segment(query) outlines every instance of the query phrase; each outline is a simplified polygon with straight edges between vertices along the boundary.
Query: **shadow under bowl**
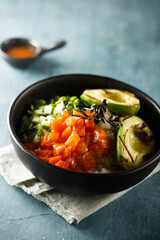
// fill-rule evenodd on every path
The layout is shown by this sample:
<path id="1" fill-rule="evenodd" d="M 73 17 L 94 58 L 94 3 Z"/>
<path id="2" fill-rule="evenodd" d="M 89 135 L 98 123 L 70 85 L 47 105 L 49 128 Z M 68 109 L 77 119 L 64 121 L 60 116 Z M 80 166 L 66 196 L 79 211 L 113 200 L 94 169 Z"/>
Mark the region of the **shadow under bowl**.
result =
<path id="1" fill-rule="evenodd" d="M 69 75 L 64 75 L 51 77 L 38 82 L 30 86 L 18 95 L 11 105 L 8 114 L 8 125 L 11 138 L 15 151 L 22 162 L 39 180 L 48 184 L 59 190 L 64 192 L 77 194 L 92 193 L 99 193 L 101 194 L 118 192 L 134 186 L 148 176 L 157 165 L 160 159 L 160 149 L 158 145 L 153 156 L 144 163 L 130 170 L 125 170 L 113 173 L 105 173 L 101 174 L 93 173 L 84 173 L 67 170 L 53 165 L 44 161 L 33 154 L 27 149 L 24 146 L 21 142 L 17 134 L 18 127 L 27 105 L 32 103 L 36 99 L 42 98 L 47 99 L 56 95 L 75 95 L 79 96 L 85 89 L 90 88 L 96 89 L 97 88 L 111 88 L 129 91 L 135 94 L 140 100 L 141 104 L 141 108 L 138 115 L 144 119 L 149 125 L 154 134 L 157 143 L 160 143 L 160 134 L 159 130 L 160 116 L 160 109 L 157 103 L 143 92 L 123 82 L 106 77 L 92 75 L 74 74 Z"/>

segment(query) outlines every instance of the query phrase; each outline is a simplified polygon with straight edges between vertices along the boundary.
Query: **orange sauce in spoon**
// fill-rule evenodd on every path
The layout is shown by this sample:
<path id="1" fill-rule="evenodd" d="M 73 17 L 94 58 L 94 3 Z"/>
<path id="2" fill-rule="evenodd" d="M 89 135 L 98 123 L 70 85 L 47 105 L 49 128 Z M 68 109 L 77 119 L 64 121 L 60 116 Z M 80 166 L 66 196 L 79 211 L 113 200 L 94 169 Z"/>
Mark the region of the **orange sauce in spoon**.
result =
<path id="1" fill-rule="evenodd" d="M 16 45 L 18 46 L 13 46 L 5 51 L 9 56 L 16 58 L 28 58 L 34 55 L 35 55 L 36 51 L 34 47 L 27 45 Z"/>

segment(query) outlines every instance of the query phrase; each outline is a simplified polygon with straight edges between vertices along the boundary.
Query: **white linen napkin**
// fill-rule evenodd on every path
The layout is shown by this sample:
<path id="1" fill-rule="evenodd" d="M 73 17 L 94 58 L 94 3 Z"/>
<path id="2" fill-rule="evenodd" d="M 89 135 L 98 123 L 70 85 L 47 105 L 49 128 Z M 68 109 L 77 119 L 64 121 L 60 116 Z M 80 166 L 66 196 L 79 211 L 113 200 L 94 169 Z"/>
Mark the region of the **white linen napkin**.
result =
<path id="1" fill-rule="evenodd" d="M 12 145 L 9 145 L 0 149 L 0 173 L 4 178 L 8 184 L 16 186 L 21 188 L 27 193 L 33 195 L 37 199 L 45 203 L 54 211 L 61 216 L 68 222 L 71 224 L 74 223 L 79 223 L 80 221 L 121 196 L 131 189 L 131 188 L 121 192 L 112 194 L 94 195 L 91 194 L 83 196 L 78 196 L 76 195 L 63 193 L 56 190 L 50 186 L 46 184 L 41 182 L 37 179 L 26 169 L 17 156 L 14 150 Z M 152 176 L 154 174 L 160 170 L 160 163 L 154 170 L 148 177 Z"/>

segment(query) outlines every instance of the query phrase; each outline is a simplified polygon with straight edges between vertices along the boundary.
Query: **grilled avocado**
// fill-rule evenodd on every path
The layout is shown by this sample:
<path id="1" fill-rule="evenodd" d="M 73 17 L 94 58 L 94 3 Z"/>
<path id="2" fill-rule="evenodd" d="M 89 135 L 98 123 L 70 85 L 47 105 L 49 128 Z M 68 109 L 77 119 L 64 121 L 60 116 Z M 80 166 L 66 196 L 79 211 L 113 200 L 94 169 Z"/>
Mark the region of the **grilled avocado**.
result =
<path id="1" fill-rule="evenodd" d="M 144 157 L 148 154 L 152 152 L 154 148 L 155 142 L 153 135 L 150 129 L 146 123 L 140 118 L 136 116 L 133 116 L 129 118 L 125 120 L 124 119 L 123 126 L 118 130 L 117 137 L 117 159 L 119 166 L 123 168 L 124 169 L 129 169 L 136 166 L 140 164 L 144 161 Z"/>
<path id="2" fill-rule="evenodd" d="M 133 115 L 137 114 L 140 108 L 140 102 L 138 98 L 136 98 L 134 94 L 127 91 L 125 91 L 114 89 L 86 89 L 80 97 L 83 101 L 91 105 L 93 104 L 97 104 L 98 105 L 102 103 L 105 98 L 107 103 L 106 107 L 108 110 L 113 112 L 114 113 L 122 116 Z"/>

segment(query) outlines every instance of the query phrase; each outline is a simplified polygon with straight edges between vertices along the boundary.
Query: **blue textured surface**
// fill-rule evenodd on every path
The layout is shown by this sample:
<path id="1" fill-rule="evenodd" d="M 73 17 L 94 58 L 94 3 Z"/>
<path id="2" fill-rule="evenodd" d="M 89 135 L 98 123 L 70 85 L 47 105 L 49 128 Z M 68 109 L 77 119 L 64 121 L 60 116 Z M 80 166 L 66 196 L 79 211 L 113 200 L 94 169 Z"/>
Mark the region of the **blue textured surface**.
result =
<path id="1" fill-rule="evenodd" d="M 79 1 L 69 0 L 48 0 L 44 1 L 40 0 L 29 0 L 25 1 L 21 0 L 1 0 L 0 27 L 1 31 L 0 38 L 0 42 L 8 38 L 18 36 L 31 37 L 38 40 L 44 46 L 57 40 L 64 39 L 67 41 L 67 45 L 63 49 L 48 53 L 28 68 L 24 69 L 16 69 L 11 67 L 0 58 L 0 92 L 1 100 L 0 111 L 1 115 L 0 126 L 0 148 L 10 143 L 7 127 L 6 119 L 8 107 L 13 99 L 19 92 L 29 85 L 41 79 L 54 75 L 69 73 L 87 73 L 103 75 L 118 79 L 133 85 L 147 93 L 160 104 L 160 0 L 136 0 L 132 1 L 124 0 L 103 0 L 99 1 L 93 0 L 83 0 Z M 36 200 L 19 189 L 9 186 L 0 175 L 0 183 L 1 187 L 0 196 L 0 240 L 32 240 L 49 239 L 65 240 L 72 239 L 76 240 L 83 239 L 109 240 L 116 239 L 134 239 L 141 240 L 160 239 L 160 188 L 159 183 L 160 173 L 157 174 L 140 185 L 125 195 L 84 220 L 78 225 L 70 225 L 63 219 L 52 211 L 44 204 Z"/>

